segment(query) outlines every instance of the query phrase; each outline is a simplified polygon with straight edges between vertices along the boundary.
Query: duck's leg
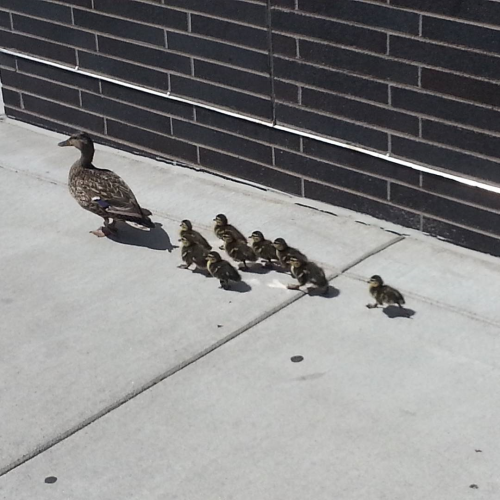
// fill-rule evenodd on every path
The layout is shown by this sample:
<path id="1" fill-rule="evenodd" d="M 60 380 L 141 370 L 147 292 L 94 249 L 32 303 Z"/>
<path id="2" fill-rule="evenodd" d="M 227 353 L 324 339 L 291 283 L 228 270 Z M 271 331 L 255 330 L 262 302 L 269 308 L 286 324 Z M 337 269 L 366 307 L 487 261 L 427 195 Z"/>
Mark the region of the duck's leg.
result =
<path id="1" fill-rule="evenodd" d="M 105 217 L 104 221 L 104 225 L 98 229 L 94 231 L 90 231 L 90 233 L 95 235 L 98 237 L 108 237 L 112 236 L 116 234 L 116 230 L 115 225 L 116 223 L 113 219 L 113 223 L 109 223 L 109 219 Z"/>

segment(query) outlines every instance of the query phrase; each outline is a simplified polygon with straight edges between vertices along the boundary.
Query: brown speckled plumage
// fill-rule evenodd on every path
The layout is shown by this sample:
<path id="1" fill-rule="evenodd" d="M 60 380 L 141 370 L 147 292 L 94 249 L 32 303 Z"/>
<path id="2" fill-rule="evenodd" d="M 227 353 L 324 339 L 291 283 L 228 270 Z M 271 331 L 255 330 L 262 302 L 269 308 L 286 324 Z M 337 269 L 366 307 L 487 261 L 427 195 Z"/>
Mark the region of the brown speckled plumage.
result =
<path id="1" fill-rule="evenodd" d="M 58 146 L 73 146 L 81 151 L 81 156 L 71 167 L 68 180 L 69 191 L 81 207 L 103 218 L 106 229 L 110 230 L 116 220 L 130 221 L 154 229 L 154 224 L 149 217 L 152 213 L 148 210 L 141 208 L 129 186 L 115 173 L 109 170 L 97 168 L 92 164 L 94 153 L 93 141 L 87 133 L 76 133 Z"/>

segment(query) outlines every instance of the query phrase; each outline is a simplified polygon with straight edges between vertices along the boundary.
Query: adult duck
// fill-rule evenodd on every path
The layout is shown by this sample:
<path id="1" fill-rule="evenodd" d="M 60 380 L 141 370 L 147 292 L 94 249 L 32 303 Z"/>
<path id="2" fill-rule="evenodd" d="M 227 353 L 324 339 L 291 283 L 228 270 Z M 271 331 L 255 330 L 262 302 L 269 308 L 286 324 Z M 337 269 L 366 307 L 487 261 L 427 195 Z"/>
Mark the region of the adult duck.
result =
<path id="1" fill-rule="evenodd" d="M 153 229 L 155 225 L 150 218 L 151 212 L 141 207 L 129 186 L 115 173 L 109 170 L 95 167 L 92 163 L 95 150 L 92 138 L 86 133 L 80 132 L 72 135 L 66 140 L 59 143 L 59 147 L 73 146 L 80 150 L 81 156 L 72 166 L 69 173 L 68 185 L 71 194 L 81 207 L 103 218 L 105 223 L 100 229 L 90 232 L 99 237 L 104 237 L 116 234 L 116 220 L 132 222 Z"/>

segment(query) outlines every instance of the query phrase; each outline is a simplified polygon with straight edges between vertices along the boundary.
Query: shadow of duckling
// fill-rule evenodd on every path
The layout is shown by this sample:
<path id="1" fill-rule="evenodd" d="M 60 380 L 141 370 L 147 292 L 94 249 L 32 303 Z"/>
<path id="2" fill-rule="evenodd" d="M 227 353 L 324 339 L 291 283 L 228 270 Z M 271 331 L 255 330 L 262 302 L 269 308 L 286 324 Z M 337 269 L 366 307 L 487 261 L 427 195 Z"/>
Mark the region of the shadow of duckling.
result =
<path id="1" fill-rule="evenodd" d="M 178 245 L 173 245 L 168 234 L 163 228 L 162 223 L 155 223 L 155 228 L 148 231 L 136 228 L 126 223 L 118 222 L 116 234 L 108 238 L 109 239 L 117 243 L 128 245 L 143 247 L 155 250 L 172 252 L 173 249 L 178 248 Z"/>
<path id="2" fill-rule="evenodd" d="M 395 305 L 390 305 L 383 308 L 383 313 L 388 317 L 392 319 L 400 317 L 411 319 L 417 312 L 409 308 L 399 307 Z"/>
<path id="3" fill-rule="evenodd" d="M 316 296 L 325 298 L 329 299 L 338 297 L 340 294 L 340 290 L 330 285 L 329 285 L 325 292 L 318 288 L 310 287 L 307 293 L 311 296 Z"/>
<path id="4" fill-rule="evenodd" d="M 251 291 L 252 287 L 247 283 L 243 281 L 239 281 L 241 282 L 231 283 L 231 284 L 230 288 L 227 288 L 227 291 L 241 293 L 246 293 Z"/>

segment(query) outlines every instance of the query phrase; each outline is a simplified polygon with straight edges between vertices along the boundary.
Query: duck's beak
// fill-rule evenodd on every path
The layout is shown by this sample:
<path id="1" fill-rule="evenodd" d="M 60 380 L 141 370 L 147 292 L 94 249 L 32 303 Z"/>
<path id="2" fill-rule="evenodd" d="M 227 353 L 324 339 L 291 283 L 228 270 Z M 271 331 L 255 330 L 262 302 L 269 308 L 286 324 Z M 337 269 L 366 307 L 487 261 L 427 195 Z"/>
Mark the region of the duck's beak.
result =
<path id="1" fill-rule="evenodd" d="M 71 146 L 69 139 L 66 140 L 59 143 L 58 144 L 59 147 Z"/>

